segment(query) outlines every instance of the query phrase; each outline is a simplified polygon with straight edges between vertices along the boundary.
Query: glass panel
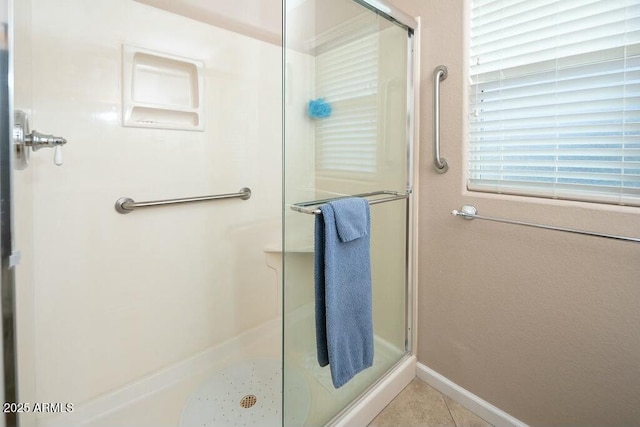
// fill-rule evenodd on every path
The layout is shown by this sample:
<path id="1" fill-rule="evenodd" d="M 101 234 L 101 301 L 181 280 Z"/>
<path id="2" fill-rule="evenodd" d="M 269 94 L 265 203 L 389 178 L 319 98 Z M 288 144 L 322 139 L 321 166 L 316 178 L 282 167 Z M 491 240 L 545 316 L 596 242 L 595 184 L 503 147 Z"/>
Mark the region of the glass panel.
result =
<path id="1" fill-rule="evenodd" d="M 23 257 L 16 269 L 16 315 L 18 356 L 18 402 L 52 404 L 20 413 L 20 426 L 122 426 L 281 425 L 281 223 L 282 93 L 281 0 L 220 2 L 181 0 L 18 0 L 15 5 L 15 106 L 29 115 L 31 129 L 66 137 L 63 166 L 54 166 L 52 148 L 32 152 L 29 168 L 13 171 L 16 247 Z M 250 200 L 234 199 L 146 208 L 121 216 L 113 207 L 117 199 L 126 195 L 138 202 L 238 192 L 244 186 L 253 190 Z"/>
<path id="2" fill-rule="evenodd" d="M 407 201 L 401 200 L 371 205 L 370 249 L 371 253 L 374 348 L 373 366 L 365 369 L 339 388 L 334 387 L 331 374 L 331 364 L 322 368 L 317 360 L 314 283 L 314 216 L 289 209 L 292 204 L 349 195 L 387 190 L 405 193 L 408 181 L 407 104 L 408 30 L 351 0 L 312 1 L 288 0 L 286 5 L 285 78 L 285 164 L 284 361 L 285 425 L 323 425 L 329 421 L 401 359 L 406 352 L 406 235 Z"/>

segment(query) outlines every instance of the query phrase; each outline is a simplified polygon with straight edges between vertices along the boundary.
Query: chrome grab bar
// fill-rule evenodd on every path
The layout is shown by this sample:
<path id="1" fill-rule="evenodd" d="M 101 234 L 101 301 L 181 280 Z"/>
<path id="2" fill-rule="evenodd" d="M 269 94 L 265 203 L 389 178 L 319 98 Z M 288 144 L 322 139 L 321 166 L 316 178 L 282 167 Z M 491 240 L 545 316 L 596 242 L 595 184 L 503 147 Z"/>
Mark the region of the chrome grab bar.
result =
<path id="1" fill-rule="evenodd" d="M 511 224 L 520 225 L 557 231 L 600 237 L 631 242 L 640 243 L 640 238 L 636 238 L 589 231 L 562 227 L 538 224 L 520 221 L 497 218 L 478 215 L 475 207 L 471 205 L 464 205 L 460 211 L 453 209 L 452 215 L 461 217 L 468 220 L 479 219 Z"/>
<path id="2" fill-rule="evenodd" d="M 238 193 L 234 193 L 214 195 L 163 200 L 140 202 L 136 202 L 132 199 L 127 197 L 122 197 L 116 201 L 115 206 L 116 211 L 121 214 L 127 214 L 131 212 L 135 209 L 149 207 L 195 202 L 216 200 L 238 198 L 245 200 L 249 199 L 252 193 L 250 189 L 245 187 L 241 189 Z"/>
<path id="3" fill-rule="evenodd" d="M 449 167 L 446 159 L 440 157 L 440 82 L 446 79 L 448 75 L 448 70 L 446 66 L 440 65 L 434 70 L 433 77 L 434 94 L 433 95 L 433 153 L 435 170 L 441 174 L 446 173 Z"/>
<path id="4" fill-rule="evenodd" d="M 401 193 L 396 191 L 386 190 L 378 191 L 372 192 L 332 198 L 298 203 L 291 205 L 290 208 L 295 211 L 306 214 L 317 215 L 321 214 L 321 210 L 317 208 L 309 208 L 309 206 L 314 206 L 323 204 L 332 201 L 352 197 L 368 197 L 372 196 L 385 195 L 390 196 L 382 198 L 368 201 L 370 205 L 388 202 L 396 200 L 406 199 L 410 196 L 410 191 L 407 193 Z"/>

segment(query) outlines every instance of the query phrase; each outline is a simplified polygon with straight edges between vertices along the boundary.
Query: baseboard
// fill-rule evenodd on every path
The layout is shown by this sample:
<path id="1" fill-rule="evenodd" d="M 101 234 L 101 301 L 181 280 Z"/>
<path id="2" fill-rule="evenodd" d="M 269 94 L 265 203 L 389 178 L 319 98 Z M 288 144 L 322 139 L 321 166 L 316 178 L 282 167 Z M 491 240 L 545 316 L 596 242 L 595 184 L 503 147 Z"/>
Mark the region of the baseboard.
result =
<path id="1" fill-rule="evenodd" d="M 435 371 L 420 363 L 417 363 L 416 371 L 417 377 L 443 394 L 455 400 L 463 406 L 496 427 L 528 427 L 528 425 L 510 415 L 467 390 Z"/>
<path id="2" fill-rule="evenodd" d="M 378 383 L 373 390 L 368 393 L 361 399 L 348 409 L 345 413 L 341 414 L 333 421 L 328 424 L 329 427 L 367 426 L 415 377 L 416 367 L 416 356 L 410 356 L 383 378 Z"/>

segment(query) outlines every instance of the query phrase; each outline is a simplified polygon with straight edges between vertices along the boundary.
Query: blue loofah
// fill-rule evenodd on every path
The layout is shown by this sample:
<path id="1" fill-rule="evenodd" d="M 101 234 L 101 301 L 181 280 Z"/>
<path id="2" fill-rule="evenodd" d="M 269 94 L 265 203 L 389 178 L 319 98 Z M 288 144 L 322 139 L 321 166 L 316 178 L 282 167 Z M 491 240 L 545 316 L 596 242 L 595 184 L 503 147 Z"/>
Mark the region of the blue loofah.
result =
<path id="1" fill-rule="evenodd" d="M 308 113 L 309 117 L 314 118 L 326 118 L 330 116 L 332 112 L 332 108 L 330 104 L 324 101 L 324 98 L 317 98 L 319 99 L 309 101 L 308 108 Z"/>

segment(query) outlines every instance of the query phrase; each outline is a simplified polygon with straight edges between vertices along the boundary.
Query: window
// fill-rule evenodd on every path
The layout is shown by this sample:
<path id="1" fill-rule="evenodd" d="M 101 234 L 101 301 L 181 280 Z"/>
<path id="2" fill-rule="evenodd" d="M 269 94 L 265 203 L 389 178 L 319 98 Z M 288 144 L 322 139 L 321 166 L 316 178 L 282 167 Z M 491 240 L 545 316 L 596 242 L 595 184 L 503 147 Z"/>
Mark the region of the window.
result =
<path id="1" fill-rule="evenodd" d="M 469 146 L 469 175 L 468 188 L 472 190 L 640 206 L 640 0 L 472 0 L 470 53 Z"/>

